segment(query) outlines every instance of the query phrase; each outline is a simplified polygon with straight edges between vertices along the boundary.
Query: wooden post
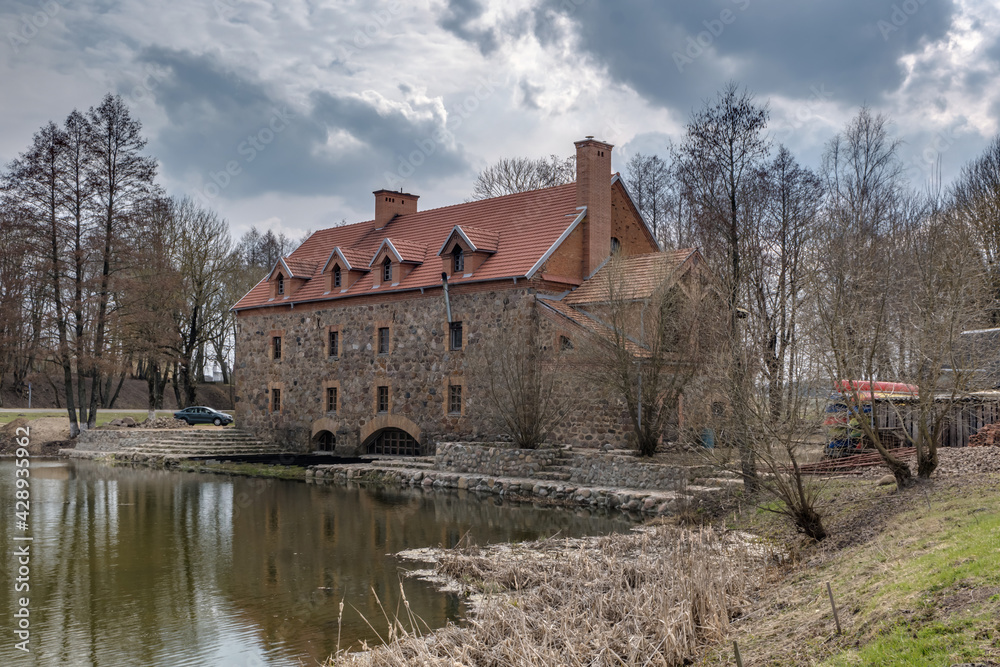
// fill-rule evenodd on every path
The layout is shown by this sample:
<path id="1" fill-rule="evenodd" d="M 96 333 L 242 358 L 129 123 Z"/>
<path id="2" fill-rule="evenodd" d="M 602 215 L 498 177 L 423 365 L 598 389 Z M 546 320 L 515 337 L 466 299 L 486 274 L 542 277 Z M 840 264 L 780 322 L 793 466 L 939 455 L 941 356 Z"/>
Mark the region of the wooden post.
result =
<path id="1" fill-rule="evenodd" d="M 829 582 L 826 582 L 826 586 L 831 604 L 836 625 L 838 635 L 842 633 L 837 609 L 832 592 L 832 590 Z"/>
<path id="2" fill-rule="evenodd" d="M 733 642 L 734 647 L 734 651 L 737 667 L 743 667 L 741 656 L 736 639 Z"/>

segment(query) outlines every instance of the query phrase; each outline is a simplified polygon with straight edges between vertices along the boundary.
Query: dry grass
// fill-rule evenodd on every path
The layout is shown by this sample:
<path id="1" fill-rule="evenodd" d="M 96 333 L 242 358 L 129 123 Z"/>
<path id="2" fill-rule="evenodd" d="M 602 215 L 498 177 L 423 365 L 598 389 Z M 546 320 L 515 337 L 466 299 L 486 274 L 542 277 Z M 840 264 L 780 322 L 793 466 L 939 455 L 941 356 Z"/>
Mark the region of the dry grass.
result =
<path id="1" fill-rule="evenodd" d="M 687 664 L 706 643 L 720 641 L 727 635 L 731 619 L 749 610 L 751 596 L 762 581 L 768 557 L 767 551 L 742 541 L 736 534 L 705 530 L 691 531 L 666 524 L 624 535 L 456 550 L 440 553 L 435 573 L 461 585 L 461 591 L 473 600 L 474 613 L 463 626 L 451 625 L 424 637 L 419 630 L 419 620 L 409 615 L 389 621 L 385 645 L 361 654 L 338 653 L 328 665 L 360 665 L 366 667 L 417 665 L 457 667 L 625 665 L 669 666 Z"/>

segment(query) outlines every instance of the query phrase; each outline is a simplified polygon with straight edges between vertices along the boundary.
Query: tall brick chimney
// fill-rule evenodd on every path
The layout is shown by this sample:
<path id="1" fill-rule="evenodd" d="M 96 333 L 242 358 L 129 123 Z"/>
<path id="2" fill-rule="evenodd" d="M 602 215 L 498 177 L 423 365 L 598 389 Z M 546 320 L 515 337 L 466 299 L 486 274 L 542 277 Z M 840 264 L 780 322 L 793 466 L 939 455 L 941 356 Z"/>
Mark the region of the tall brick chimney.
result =
<path id="1" fill-rule="evenodd" d="M 396 214 L 407 214 L 417 212 L 417 205 L 418 195 L 381 189 L 374 192 L 375 200 L 375 220 L 377 228 L 383 228 Z"/>
<path id="2" fill-rule="evenodd" d="M 577 189 L 577 206 L 587 206 L 587 213 L 582 223 L 583 233 L 583 246 L 582 269 L 583 279 L 591 276 L 611 252 L 611 153 L 613 146 L 588 136 L 583 140 L 575 142 L 576 149 Z"/>

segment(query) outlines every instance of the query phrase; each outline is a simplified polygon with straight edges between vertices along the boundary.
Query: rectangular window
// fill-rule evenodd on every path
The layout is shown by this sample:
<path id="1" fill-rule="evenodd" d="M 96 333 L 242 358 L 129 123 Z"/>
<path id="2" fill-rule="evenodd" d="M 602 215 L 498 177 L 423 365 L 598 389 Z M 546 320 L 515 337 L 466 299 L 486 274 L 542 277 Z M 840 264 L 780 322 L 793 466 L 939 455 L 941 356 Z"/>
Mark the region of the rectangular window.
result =
<path id="1" fill-rule="evenodd" d="M 462 404 L 462 385 L 449 385 L 448 390 L 448 410 L 449 414 L 461 414 Z"/>
<path id="2" fill-rule="evenodd" d="M 377 413 L 386 413 L 389 409 L 389 386 L 377 386 Z"/>
<path id="3" fill-rule="evenodd" d="M 389 333 L 390 331 L 388 327 L 380 327 L 378 330 L 378 354 L 389 354 Z"/>
<path id="4" fill-rule="evenodd" d="M 326 412 L 337 412 L 337 407 L 338 391 L 336 387 L 328 387 L 326 390 Z"/>
<path id="5" fill-rule="evenodd" d="M 281 346 L 281 336 L 273 336 L 273 359 L 280 360 L 282 351 Z"/>
<path id="6" fill-rule="evenodd" d="M 272 388 L 272 412 L 280 412 L 281 408 L 281 392 L 280 388 Z"/>
<path id="7" fill-rule="evenodd" d="M 453 322 L 449 324 L 449 346 L 451 350 L 462 350 L 462 344 L 463 333 L 462 328 L 462 321 L 457 322 Z"/>
<path id="8" fill-rule="evenodd" d="M 329 342 L 328 357 L 335 358 L 339 357 L 339 331 L 329 331 Z"/>

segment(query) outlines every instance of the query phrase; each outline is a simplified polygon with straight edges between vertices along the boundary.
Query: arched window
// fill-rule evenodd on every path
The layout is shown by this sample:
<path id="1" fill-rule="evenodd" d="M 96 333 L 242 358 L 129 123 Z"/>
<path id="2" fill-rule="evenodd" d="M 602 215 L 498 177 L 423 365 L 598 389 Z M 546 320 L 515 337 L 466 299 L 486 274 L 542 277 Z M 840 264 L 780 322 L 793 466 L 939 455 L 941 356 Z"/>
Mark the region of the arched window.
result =
<path id="1" fill-rule="evenodd" d="M 284 278 L 280 273 L 277 278 L 277 295 L 284 295 Z"/>
<path id="2" fill-rule="evenodd" d="M 613 254 L 619 251 L 621 245 L 620 240 L 616 237 L 611 237 L 611 253 Z"/>
<path id="3" fill-rule="evenodd" d="M 383 263 L 383 271 L 382 278 L 384 282 L 391 282 L 392 278 L 392 265 L 391 260 L 387 257 Z"/>
<path id="4" fill-rule="evenodd" d="M 464 273 L 464 254 L 461 246 L 456 245 L 456 246 L 453 252 L 453 273 Z"/>
<path id="5" fill-rule="evenodd" d="M 333 273 L 333 287 L 341 287 L 341 280 L 342 282 L 341 271 L 339 265 L 335 265 Z"/>

